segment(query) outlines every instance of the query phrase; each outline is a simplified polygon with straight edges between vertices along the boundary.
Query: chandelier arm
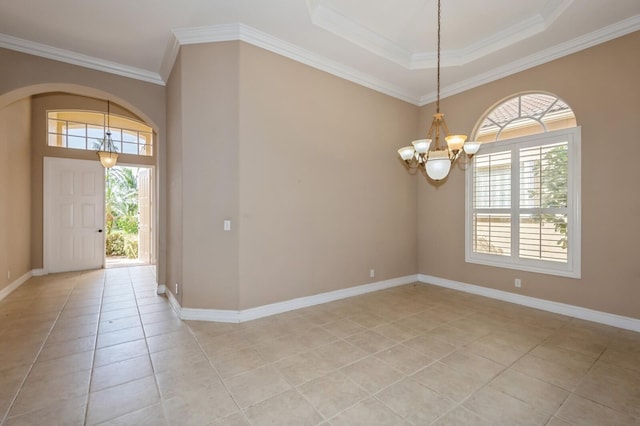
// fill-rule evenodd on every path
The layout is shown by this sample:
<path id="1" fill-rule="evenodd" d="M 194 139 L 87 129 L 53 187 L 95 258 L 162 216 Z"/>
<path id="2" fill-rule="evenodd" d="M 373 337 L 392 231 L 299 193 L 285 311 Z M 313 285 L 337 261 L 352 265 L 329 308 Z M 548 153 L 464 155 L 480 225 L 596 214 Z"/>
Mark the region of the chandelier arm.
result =
<path id="1" fill-rule="evenodd" d="M 409 147 L 401 148 L 398 152 L 407 165 L 411 167 L 415 164 L 420 167 L 424 166 L 428 178 L 437 181 L 444 179 L 448 176 L 451 166 L 464 152 L 469 158 L 473 156 L 464 151 L 464 145 L 467 135 L 451 135 L 444 119 L 444 114 L 440 113 L 441 69 L 441 0 L 437 0 L 437 85 L 436 114 L 433 115 L 433 119 L 427 135 L 428 142 L 423 140 L 413 141 L 414 151 Z M 444 145 L 440 146 L 440 138 L 441 134 L 445 140 Z M 413 152 L 413 158 L 407 159 L 409 152 Z M 451 162 L 448 164 L 442 161 L 447 159 Z M 477 152 L 478 146 L 472 148 Z M 417 153 L 418 145 L 421 152 Z"/>
<path id="2" fill-rule="evenodd" d="M 433 120 L 430 127 L 428 132 L 427 133 L 427 139 L 429 139 L 433 140 L 433 133 L 437 126 L 436 120 Z M 436 137 L 437 139 L 437 136 Z"/>

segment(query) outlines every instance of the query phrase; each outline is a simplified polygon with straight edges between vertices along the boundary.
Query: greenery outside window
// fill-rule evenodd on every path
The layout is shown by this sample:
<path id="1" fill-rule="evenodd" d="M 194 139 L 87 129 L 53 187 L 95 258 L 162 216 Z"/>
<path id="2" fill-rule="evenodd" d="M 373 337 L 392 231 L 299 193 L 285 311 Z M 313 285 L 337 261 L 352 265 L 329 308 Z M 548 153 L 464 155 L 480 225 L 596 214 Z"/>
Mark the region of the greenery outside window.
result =
<path id="1" fill-rule="evenodd" d="M 527 94 L 510 99 L 494 109 L 485 118 L 479 129 L 493 127 L 493 141 L 486 140 L 479 154 L 475 156 L 466 174 L 466 262 L 580 278 L 580 127 L 573 127 L 557 130 L 549 130 L 551 119 L 544 115 L 550 113 L 570 124 L 575 123 L 572 111 L 557 98 L 544 94 Z M 500 140 L 506 131 L 518 136 Z M 537 113 L 527 107 L 526 103 L 537 105 Z M 502 122 L 494 112 L 501 108 Z M 491 133 L 484 131 L 485 138 Z M 504 114 L 509 107 L 512 112 Z"/>

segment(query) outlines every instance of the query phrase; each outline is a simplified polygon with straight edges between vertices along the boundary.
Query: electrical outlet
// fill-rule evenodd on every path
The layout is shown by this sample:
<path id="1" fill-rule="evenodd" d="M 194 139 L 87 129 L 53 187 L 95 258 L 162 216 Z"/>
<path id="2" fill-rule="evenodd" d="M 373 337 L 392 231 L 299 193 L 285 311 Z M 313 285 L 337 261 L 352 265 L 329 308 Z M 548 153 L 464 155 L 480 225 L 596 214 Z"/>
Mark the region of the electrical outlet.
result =
<path id="1" fill-rule="evenodd" d="M 175 286 L 175 294 L 178 295 L 179 291 L 179 285 L 176 281 Z"/>
<path id="2" fill-rule="evenodd" d="M 522 285 L 521 280 L 522 279 L 516 278 L 514 282 L 515 287 L 517 288 L 521 288 Z"/>
<path id="3" fill-rule="evenodd" d="M 373 278 L 375 277 L 375 271 L 374 269 L 370 269 L 370 277 Z"/>

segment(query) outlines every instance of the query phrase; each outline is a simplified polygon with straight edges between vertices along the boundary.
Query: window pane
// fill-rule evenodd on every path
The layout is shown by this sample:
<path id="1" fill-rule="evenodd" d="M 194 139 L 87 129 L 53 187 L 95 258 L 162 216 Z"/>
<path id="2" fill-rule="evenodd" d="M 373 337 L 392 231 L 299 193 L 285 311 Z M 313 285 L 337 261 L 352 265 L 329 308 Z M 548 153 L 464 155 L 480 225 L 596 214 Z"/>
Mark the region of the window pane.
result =
<path id="1" fill-rule="evenodd" d="M 48 122 L 48 132 L 51 133 L 66 134 L 66 123 L 63 121 L 51 119 L 49 119 Z"/>
<path id="2" fill-rule="evenodd" d="M 137 144 L 127 143 L 123 143 L 123 149 L 122 151 L 118 151 L 127 154 L 138 154 L 138 146 Z"/>
<path id="3" fill-rule="evenodd" d="M 483 253 L 510 256 L 511 252 L 511 225 L 510 214 L 485 214 L 475 213 L 473 221 L 473 251 L 477 253 Z"/>
<path id="4" fill-rule="evenodd" d="M 125 130 L 123 130 L 122 135 L 123 139 L 121 139 L 125 142 L 133 143 L 137 143 L 138 141 L 137 131 Z"/>
<path id="5" fill-rule="evenodd" d="M 69 135 L 77 136 L 86 137 L 86 127 L 84 124 L 74 123 L 69 123 L 68 126 L 68 130 L 67 130 Z"/>
<path id="6" fill-rule="evenodd" d="M 50 133 L 48 136 L 48 145 L 50 146 L 65 147 L 65 136 L 58 134 L 54 134 Z"/>
<path id="7" fill-rule="evenodd" d="M 85 137 L 73 136 L 69 135 L 67 138 L 67 146 L 68 148 L 81 149 L 86 149 L 86 139 Z"/>
<path id="8" fill-rule="evenodd" d="M 47 116 L 47 143 L 51 146 L 90 150 L 95 150 L 99 148 L 106 131 L 105 125 L 107 121 L 104 113 L 98 112 L 76 111 L 71 110 L 67 111 L 48 111 Z M 143 123 L 123 117 L 112 115 L 109 129 L 116 151 L 137 155 L 152 156 L 152 135 L 151 128 Z M 70 140 L 67 146 L 66 134 L 76 138 Z"/>
<path id="9" fill-rule="evenodd" d="M 524 149 L 520 149 L 520 208 L 567 208 L 567 200 L 568 161 L 567 152 L 568 144 L 564 143 L 547 145 Z"/>
<path id="10" fill-rule="evenodd" d="M 110 130 L 112 137 L 113 141 L 122 141 L 122 133 L 121 129 L 112 128 L 108 129 Z"/>
<path id="11" fill-rule="evenodd" d="M 140 155 L 151 156 L 152 154 L 152 146 L 150 145 L 140 145 L 140 149 L 139 153 Z"/>
<path id="12" fill-rule="evenodd" d="M 541 123 L 535 120 L 527 118 L 522 118 L 513 121 L 506 125 L 502 130 L 498 136 L 498 140 L 503 140 L 508 139 L 539 133 L 543 133 L 545 130 Z"/>
<path id="13" fill-rule="evenodd" d="M 149 132 L 139 132 L 140 142 L 142 144 L 146 144 L 151 145 L 152 143 L 152 134 Z"/>
<path id="14" fill-rule="evenodd" d="M 511 153 L 508 151 L 490 154 L 481 155 L 475 156 L 474 178 L 474 191 L 473 196 L 474 208 L 509 208 L 511 204 Z"/>
<path id="15" fill-rule="evenodd" d="M 566 214 L 545 214 L 539 215 L 521 214 L 519 219 L 520 237 L 520 257 L 525 258 L 561 262 L 567 263 L 567 220 L 568 218 Z"/>

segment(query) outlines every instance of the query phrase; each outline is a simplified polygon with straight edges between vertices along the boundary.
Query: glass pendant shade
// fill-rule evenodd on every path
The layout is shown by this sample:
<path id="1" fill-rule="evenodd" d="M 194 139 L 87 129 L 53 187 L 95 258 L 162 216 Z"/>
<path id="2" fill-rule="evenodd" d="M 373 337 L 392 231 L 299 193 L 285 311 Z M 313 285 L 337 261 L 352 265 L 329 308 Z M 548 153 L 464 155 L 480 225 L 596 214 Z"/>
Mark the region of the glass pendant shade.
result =
<path id="1" fill-rule="evenodd" d="M 431 139 L 421 139 L 411 142 L 414 147 L 415 151 L 419 154 L 423 154 L 427 153 L 428 150 L 431 143 Z"/>
<path id="2" fill-rule="evenodd" d="M 440 110 L 440 70 L 441 48 L 441 0 L 437 0 L 437 73 L 436 112 L 425 139 L 419 139 L 412 142 L 413 150 L 409 145 L 398 150 L 399 155 L 405 162 L 405 166 L 411 169 L 424 166 L 428 177 L 432 180 L 438 181 L 447 177 L 451 169 L 451 165 L 461 157 L 465 160 L 466 156 L 460 156 L 463 150 L 470 159 L 480 148 L 480 142 L 474 141 L 466 142 L 467 136 L 462 134 L 450 134 L 448 127 L 445 122 L 444 115 Z M 443 136 L 446 142 L 446 146 L 442 140 Z"/>
<path id="3" fill-rule="evenodd" d="M 409 161 L 414 157 L 415 151 L 413 147 L 409 146 L 405 146 L 405 147 L 399 149 L 398 152 L 402 160 Z"/>
<path id="4" fill-rule="evenodd" d="M 451 162 L 449 158 L 448 152 L 444 150 L 434 151 L 430 152 L 429 157 L 426 163 L 425 168 L 428 176 L 432 179 L 436 181 L 444 179 L 449 173 L 451 165 Z"/>
<path id="5" fill-rule="evenodd" d="M 103 167 L 108 169 L 111 168 L 116 165 L 118 156 L 117 152 L 101 151 L 97 152 L 97 153 L 99 157 L 100 161 L 103 166 Z"/>
<path id="6" fill-rule="evenodd" d="M 117 150 L 113 142 L 110 130 L 110 101 L 107 101 L 107 110 L 105 128 L 106 132 L 104 138 L 100 140 L 100 145 L 97 152 L 100 161 L 104 168 L 108 169 L 113 167 L 117 164 L 118 155 Z"/>
<path id="7" fill-rule="evenodd" d="M 469 155 L 475 155 L 478 151 L 481 145 L 481 143 L 477 141 L 469 141 L 464 144 L 464 151 Z"/>
<path id="8" fill-rule="evenodd" d="M 461 150 L 467 137 L 466 135 L 462 135 L 459 134 L 455 135 L 450 135 L 445 137 L 448 146 L 451 151 L 456 151 Z"/>

